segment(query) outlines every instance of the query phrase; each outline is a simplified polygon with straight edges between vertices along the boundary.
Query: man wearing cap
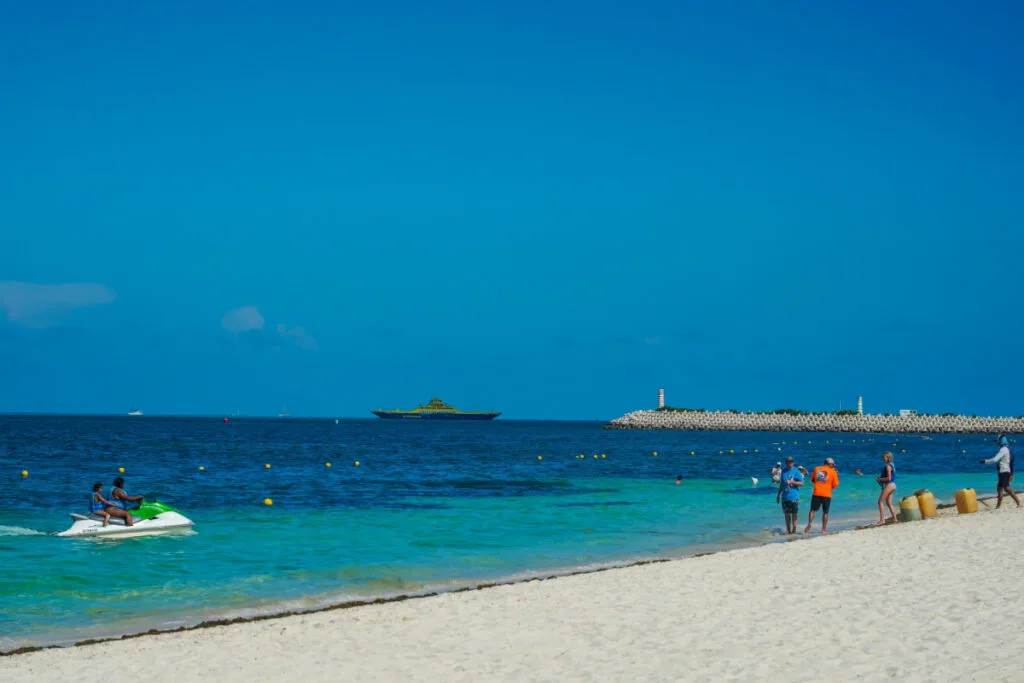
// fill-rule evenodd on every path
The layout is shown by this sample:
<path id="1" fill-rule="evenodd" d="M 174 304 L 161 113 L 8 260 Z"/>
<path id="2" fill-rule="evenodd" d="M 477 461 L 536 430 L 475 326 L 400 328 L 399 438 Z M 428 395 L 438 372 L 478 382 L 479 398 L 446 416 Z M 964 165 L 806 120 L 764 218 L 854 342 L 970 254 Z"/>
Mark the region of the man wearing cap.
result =
<path id="1" fill-rule="evenodd" d="M 1004 492 L 1010 496 L 1020 509 L 1021 503 L 1011 487 L 1013 476 L 1013 455 L 1009 448 L 1009 441 L 1005 435 L 1000 435 L 996 440 L 1000 447 L 994 458 L 978 461 L 982 464 L 989 464 L 998 463 L 997 502 L 996 508 L 1001 507 Z"/>
<path id="2" fill-rule="evenodd" d="M 796 534 L 798 519 L 799 490 L 804 484 L 804 476 L 794 465 L 794 460 L 791 456 L 786 458 L 786 468 L 782 471 L 777 498 L 777 503 L 781 502 L 786 522 L 787 534 Z"/>
<path id="3" fill-rule="evenodd" d="M 808 522 L 804 530 L 804 534 L 809 533 L 817 510 L 822 507 L 822 523 L 821 534 L 827 534 L 827 526 L 832 495 L 833 490 L 839 487 L 839 479 L 834 460 L 828 456 L 823 464 L 815 468 L 812 475 L 813 489 Z"/>

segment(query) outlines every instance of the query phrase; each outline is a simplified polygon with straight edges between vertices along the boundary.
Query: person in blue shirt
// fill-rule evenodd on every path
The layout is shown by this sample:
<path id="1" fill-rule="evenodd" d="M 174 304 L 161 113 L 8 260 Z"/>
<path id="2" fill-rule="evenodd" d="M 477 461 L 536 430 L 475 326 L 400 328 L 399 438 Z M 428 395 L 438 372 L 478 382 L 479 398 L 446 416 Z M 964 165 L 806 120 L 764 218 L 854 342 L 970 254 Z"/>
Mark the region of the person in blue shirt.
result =
<path id="1" fill-rule="evenodd" d="M 797 527 L 799 496 L 799 488 L 804 485 L 804 476 L 798 468 L 794 466 L 794 457 L 786 457 L 786 468 L 782 472 L 776 502 L 781 502 L 785 517 L 787 534 L 795 534 Z"/>

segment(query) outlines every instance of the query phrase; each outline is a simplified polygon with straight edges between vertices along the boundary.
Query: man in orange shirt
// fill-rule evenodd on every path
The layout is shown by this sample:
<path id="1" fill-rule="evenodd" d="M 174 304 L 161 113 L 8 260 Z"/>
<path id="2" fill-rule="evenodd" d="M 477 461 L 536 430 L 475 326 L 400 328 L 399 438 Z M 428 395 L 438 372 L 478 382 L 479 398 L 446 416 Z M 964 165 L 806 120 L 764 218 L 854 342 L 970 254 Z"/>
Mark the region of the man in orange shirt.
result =
<path id="1" fill-rule="evenodd" d="M 827 534 L 827 526 L 833 489 L 839 487 L 840 483 L 834 460 L 830 457 L 825 459 L 824 464 L 815 468 L 812 474 L 813 489 L 808 522 L 803 533 L 809 533 L 818 507 L 822 507 L 822 534 Z"/>

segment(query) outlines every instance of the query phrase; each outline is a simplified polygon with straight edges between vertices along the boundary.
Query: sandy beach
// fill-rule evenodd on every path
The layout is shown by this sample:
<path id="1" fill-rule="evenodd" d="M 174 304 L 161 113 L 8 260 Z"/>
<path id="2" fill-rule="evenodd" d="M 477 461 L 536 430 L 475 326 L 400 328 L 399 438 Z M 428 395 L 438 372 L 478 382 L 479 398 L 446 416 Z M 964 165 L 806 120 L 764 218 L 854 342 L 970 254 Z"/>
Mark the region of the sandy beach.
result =
<path id="1" fill-rule="evenodd" d="M 1024 628 L 1018 613 L 1024 604 L 1019 554 L 1024 527 L 1024 513 L 1009 505 L 998 511 L 957 517 L 953 509 L 940 519 L 830 535 L 693 558 L 398 602 L 0 657 L 0 681 L 97 681 L 141 679 L 244 681 L 655 680 L 687 681 L 941 680 L 1024 681 Z"/>

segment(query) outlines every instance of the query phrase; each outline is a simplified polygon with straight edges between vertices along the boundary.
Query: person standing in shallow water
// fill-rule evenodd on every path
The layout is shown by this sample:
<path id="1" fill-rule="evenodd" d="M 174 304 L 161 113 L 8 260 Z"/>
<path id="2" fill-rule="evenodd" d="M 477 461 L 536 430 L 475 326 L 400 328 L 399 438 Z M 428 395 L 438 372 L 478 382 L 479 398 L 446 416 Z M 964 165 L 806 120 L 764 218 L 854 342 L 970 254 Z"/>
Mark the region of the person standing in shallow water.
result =
<path id="1" fill-rule="evenodd" d="M 793 457 L 786 457 L 786 468 L 782 471 L 777 498 L 777 503 L 781 502 L 785 518 L 787 534 L 796 534 L 798 520 L 799 488 L 804 485 L 804 477 L 800 470 L 794 466 L 794 461 Z"/>
<path id="2" fill-rule="evenodd" d="M 1011 488 L 1011 483 L 1013 479 L 1013 454 L 1009 447 L 1009 441 L 1006 436 L 1000 435 L 997 441 L 1000 447 L 996 455 L 992 458 L 978 461 L 982 464 L 991 464 L 998 463 L 997 500 L 996 508 L 1001 507 L 1004 492 L 1011 497 L 1019 508 L 1021 504 L 1020 500 Z"/>
<path id="3" fill-rule="evenodd" d="M 897 520 L 896 515 L 892 500 L 896 489 L 896 469 L 893 462 L 893 456 L 891 452 L 884 452 L 883 457 L 884 465 L 879 476 L 876 480 L 882 489 L 878 499 L 879 519 L 875 526 L 880 526 L 885 524 L 885 515 L 884 506 L 887 506 L 891 516 L 890 522 L 894 524 Z"/>
<path id="4" fill-rule="evenodd" d="M 818 507 L 822 508 L 822 521 L 821 534 L 827 534 L 827 526 L 833 490 L 839 487 L 840 483 L 834 460 L 828 456 L 823 464 L 815 468 L 811 478 L 813 485 L 812 496 L 808 522 L 804 530 L 805 534 L 809 533 Z"/>

